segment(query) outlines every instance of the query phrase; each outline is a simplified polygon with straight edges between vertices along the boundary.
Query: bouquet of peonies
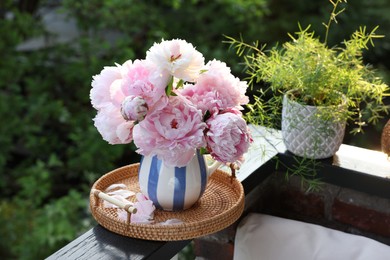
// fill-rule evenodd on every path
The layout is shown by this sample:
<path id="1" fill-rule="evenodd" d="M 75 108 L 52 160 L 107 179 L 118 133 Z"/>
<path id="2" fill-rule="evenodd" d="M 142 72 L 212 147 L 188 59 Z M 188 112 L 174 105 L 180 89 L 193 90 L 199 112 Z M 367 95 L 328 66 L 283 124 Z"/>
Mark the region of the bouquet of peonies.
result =
<path id="1" fill-rule="evenodd" d="M 169 166 L 183 167 L 192 159 L 197 149 L 210 154 L 214 159 L 224 163 L 243 163 L 243 154 L 247 151 L 252 140 L 249 130 L 240 110 L 242 105 L 246 104 L 250 101 L 245 94 L 247 87 L 247 83 L 233 76 L 225 63 L 214 59 L 205 64 L 203 55 L 190 44 L 183 40 L 176 39 L 154 44 L 147 52 L 144 60 L 127 61 L 123 64 L 105 68 L 97 75 L 93 77 L 90 99 L 93 106 L 98 112 L 94 120 L 94 124 L 104 139 L 111 144 L 125 144 L 133 141 L 137 148 L 138 153 L 145 156 L 155 155 Z"/>

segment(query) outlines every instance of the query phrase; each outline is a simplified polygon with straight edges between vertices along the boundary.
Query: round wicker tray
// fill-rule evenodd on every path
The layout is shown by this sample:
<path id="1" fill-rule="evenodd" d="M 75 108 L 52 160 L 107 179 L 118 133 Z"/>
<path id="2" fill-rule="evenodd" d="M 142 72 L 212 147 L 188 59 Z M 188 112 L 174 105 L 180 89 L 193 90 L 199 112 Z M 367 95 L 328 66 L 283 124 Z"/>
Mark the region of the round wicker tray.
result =
<path id="1" fill-rule="evenodd" d="M 224 171 L 217 170 L 210 178 L 205 192 L 198 202 L 191 208 L 183 211 L 175 212 L 164 211 L 156 209 L 154 215 L 154 224 L 142 224 L 126 222 L 117 218 L 117 210 L 112 208 L 104 208 L 102 201 L 91 192 L 90 197 L 90 203 L 92 214 L 99 224 L 111 231 L 122 235 L 140 239 L 163 241 L 185 240 L 206 235 L 222 230 L 235 222 L 242 214 L 244 207 L 244 193 L 243 188 L 240 182 Z M 139 192 L 138 177 L 138 168 L 139 164 L 133 164 L 112 171 L 104 175 L 94 183 L 92 189 L 96 189 L 103 191 L 112 184 L 121 183 L 125 184 L 129 190 Z M 165 225 L 159 224 L 169 219 L 179 219 L 184 222 L 178 224 Z"/>

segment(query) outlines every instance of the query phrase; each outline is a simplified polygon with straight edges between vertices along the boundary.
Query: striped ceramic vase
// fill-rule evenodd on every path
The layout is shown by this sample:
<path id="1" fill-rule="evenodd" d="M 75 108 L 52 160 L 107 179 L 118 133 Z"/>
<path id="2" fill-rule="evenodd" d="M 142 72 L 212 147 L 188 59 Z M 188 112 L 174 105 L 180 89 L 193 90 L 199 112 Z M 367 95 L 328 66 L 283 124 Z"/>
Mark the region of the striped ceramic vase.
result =
<path id="1" fill-rule="evenodd" d="M 143 156 L 140 163 L 139 172 L 139 183 L 141 192 L 151 200 L 157 208 L 169 211 L 178 211 L 188 209 L 197 202 L 205 190 L 209 173 L 214 171 L 217 167 L 208 167 L 205 162 L 203 155 L 198 152 L 196 154 L 186 167 L 168 167 L 160 160 L 155 156 Z"/>

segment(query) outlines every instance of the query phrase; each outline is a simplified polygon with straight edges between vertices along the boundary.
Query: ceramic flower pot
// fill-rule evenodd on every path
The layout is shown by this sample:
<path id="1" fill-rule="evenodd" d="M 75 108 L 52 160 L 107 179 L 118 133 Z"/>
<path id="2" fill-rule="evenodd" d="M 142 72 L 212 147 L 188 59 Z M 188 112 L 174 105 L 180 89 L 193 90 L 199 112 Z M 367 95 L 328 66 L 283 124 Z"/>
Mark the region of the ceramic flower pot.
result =
<path id="1" fill-rule="evenodd" d="M 296 155 L 308 158 L 317 159 L 323 159 L 333 156 L 342 143 L 345 131 L 346 121 L 337 121 L 333 118 L 325 119 L 319 117 L 318 107 L 314 106 L 303 105 L 290 99 L 288 92 L 284 97 L 283 101 L 282 118 L 282 134 L 285 145 L 288 150 Z M 332 107 L 328 109 L 346 109 L 344 105 Z"/>
<path id="2" fill-rule="evenodd" d="M 167 166 L 155 156 L 143 156 L 140 163 L 139 170 L 139 183 L 141 192 L 151 200 L 157 208 L 169 211 L 178 211 L 187 209 L 194 205 L 199 200 L 206 188 L 208 177 L 219 167 L 221 163 L 216 161 L 210 166 L 206 165 L 205 158 L 198 151 L 189 163 L 184 167 L 177 167 Z"/>

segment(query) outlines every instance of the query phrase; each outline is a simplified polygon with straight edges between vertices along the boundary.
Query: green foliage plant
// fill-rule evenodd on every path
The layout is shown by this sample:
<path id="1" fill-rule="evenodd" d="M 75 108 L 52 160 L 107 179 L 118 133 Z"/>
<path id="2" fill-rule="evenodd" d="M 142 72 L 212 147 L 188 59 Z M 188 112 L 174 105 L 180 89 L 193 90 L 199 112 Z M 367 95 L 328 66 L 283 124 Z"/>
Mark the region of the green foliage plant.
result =
<path id="1" fill-rule="evenodd" d="M 349 39 L 344 40 L 341 46 L 335 46 L 329 47 L 327 43 L 331 26 L 337 22 L 337 17 L 345 11 L 346 0 L 329 0 L 332 8 L 328 21 L 322 24 L 325 28 L 325 36 L 322 42 L 311 29 L 310 25 L 304 28 L 298 23 L 299 31 L 294 34 L 288 34 L 290 40 L 268 49 L 257 41 L 250 44 L 246 43 L 243 38 L 237 39 L 227 36 L 225 42 L 235 49 L 237 55 L 244 58 L 249 83 L 253 87 L 259 85 L 263 86 L 255 96 L 253 102 L 248 105 L 248 111 L 246 119 L 253 124 L 274 128 L 280 128 L 283 97 L 287 94 L 290 99 L 303 105 L 315 106 L 318 108 L 316 118 L 323 121 L 348 122 L 353 122 L 351 133 L 355 134 L 361 132 L 366 124 L 375 124 L 388 112 L 389 108 L 384 102 L 384 98 L 389 95 L 389 87 L 376 75 L 376 71 L 370 66 L 365 64 L 363 60 L 363 51 L 374 45 L 374 40 L 385 36 L 376 34 L 378 25 L 368 32 L 364 25 L 354 32 Z M 309 191 L 318 189 L 321 181 L 315 178 L 318 167 L 316 161 L 305 156 L 301 157 L 294 156 L 295 165 L 286 168 L 286 176 L 301 176 L 302 186 L 306 186 Z M 297 117 L 296 121 L 302 121 L 302 118 Z"/>
<path id="2" fill-rule="evenodd" d="M 267 50 L 257 42 L 248 45 L 242 38 L 238 40 L 228 36 L 226 42 L 235 48 L 238 56 L 243 56 L 244 58 L 249 81 L 252 86 L 259 83 L 265 83 L 266 87 L 260 90 L 253 103 L 249 107 L 248 120 L 253 123 L 273 127 L 278 126 L 283 95 L 292 90 L 291 98 L 301 104 L 320 107 L 318 116 L 325 119 L 332 117 L 337 121 L 346 120 L 355 123 L 351 133 L 361 133 L 364 126 L 370 123 L 374 124 L 386 114 L 389 108 L 383 101 L 385 96 L 389 96 L 389 87 L 376 74 L 371 66 L 364 64 L 363 57 L 363 51 L 374 45 L 374 40 L 385 36 L 376 34 L 377 26 L 369 32 L 364 26 L 355 31 L 349 39 L 344 40 L 342 46 L 328 47 L 327 41 L 332 23 L 337 23 L 337 16 L 346 9 L 341 7 L 347 0 L 330 0 L 333 9 L 327 22 L 323 24 L 325 28 L 325 37 L 323 42 L 310 29 L 310 25 L 304 28 L 299 24 L 299 31 L 294 34 L 288 34 L 291 40 Z M 341 104 L 345 102 L 348 109 L 331 109 Z"/>

